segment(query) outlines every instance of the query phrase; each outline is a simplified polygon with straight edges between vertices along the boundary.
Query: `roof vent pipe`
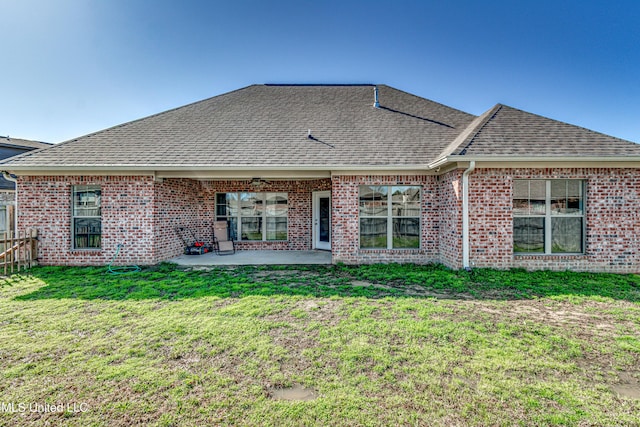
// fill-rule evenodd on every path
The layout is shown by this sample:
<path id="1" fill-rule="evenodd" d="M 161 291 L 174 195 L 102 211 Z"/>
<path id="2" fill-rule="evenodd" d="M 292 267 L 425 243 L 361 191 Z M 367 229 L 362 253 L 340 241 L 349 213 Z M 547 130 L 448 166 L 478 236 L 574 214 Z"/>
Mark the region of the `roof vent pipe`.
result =
<path id="1" fill-rule="evenodd" d="M 378 87 L 376 86 L 374 86 L 374 105 L 373 103 L 374 108 L 378 108 L 380 107 L 378 91 Z"/>

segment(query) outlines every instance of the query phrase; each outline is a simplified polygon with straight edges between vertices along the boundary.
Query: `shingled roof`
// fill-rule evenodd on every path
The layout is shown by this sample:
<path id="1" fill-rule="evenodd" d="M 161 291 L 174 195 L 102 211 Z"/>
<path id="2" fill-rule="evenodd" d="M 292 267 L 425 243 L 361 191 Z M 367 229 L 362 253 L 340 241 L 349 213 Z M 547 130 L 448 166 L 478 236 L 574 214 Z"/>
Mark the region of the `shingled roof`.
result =
<path id="1" fill-rule="evenodd" d="M 10 147 L 14 147 L 18 149 L 37 149 L 50 147 L 52 144 L 44 142 L 14 138 L 7 136 L 0 136 L 0 146 Z"/>
<path id="2" fill-rule="evenodd" d="M 374 108 L 374 85 L 254 85 L 245 88 L 59 144 L 49 149 L 23 156 L 11 162 L 10 167 L 101 166 L 196 167 L 305 167 L 360 166 L 393 165 L 400 166 L 425 164 L 474 119 L 472 115 L 384 85 L 378 85 L 380 108 Z"/>
<path id="3" fill-rule="evenodd" d="M 452 156 L 603 156 L 640 155 L 640 145 L 501 105 L 495 107 L 478 117 L 385 85 L 254 85 L 101 131 L 14 158 L 1 168 L 18 171 L 62 169 L 66 168 L 172 170 L 279 168 L 321 169 L 330 170 L 350 168 L 424 168 L 434 161 Z M 374 90 L 379 90 L 380 108 L 374 108 Z"/>
<path id="4" fill-rule="evenodd" d="M 635 143 L 541 116 L 503 105 L 498 104 L 473 122 L 466 131 L 460 135 L 443 155 L 531 157 L 548 157 L 552 156 L 575 157 L 611 157 L 640 155 L 640 145 Z"/>

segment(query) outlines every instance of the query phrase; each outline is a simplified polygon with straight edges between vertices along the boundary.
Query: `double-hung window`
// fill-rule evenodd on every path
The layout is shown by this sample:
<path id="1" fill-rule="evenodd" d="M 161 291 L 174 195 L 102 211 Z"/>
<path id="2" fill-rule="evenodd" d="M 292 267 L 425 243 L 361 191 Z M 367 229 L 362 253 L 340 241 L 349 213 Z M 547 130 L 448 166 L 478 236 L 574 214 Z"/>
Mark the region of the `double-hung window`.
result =
<path id="1" fill-rule="evenodd" d="M 101 248 L 101 188 L 98 186 L 91 186 L 83 185 L 73 187 L 72 206 L 72 232 L 73 236 L 72 243 L 74 249 L 97 249 Z"/>
<path id="2" fill-rule="evenodd" d="M 254 241 L 282 241 L 287 240 L 288 218 L 288 200 L 287 193 L 277 192 L 279 193 L 216 193 L 216 219 L 229 221 L 229 238 L 233 240 Z"/>
<path id="3" fill-rule="evenodd" d="M 360 248 L 384 248 L 388 249 L 405 248 L 420 248 L 420 221 L 421 211 L 420 186 L 382 186 L 364 185 L 359 187 L 360 244 Z"/>
<path id="4" fill-rule="evenodd" d="M 545 254 L 584 253 L 584 247 L 585 209 L 584 182 L 579 180 L 552 179 L 554 180 L 515 180 L 513 191 L 513 249 L 516 254 L 538 253 Z"/>

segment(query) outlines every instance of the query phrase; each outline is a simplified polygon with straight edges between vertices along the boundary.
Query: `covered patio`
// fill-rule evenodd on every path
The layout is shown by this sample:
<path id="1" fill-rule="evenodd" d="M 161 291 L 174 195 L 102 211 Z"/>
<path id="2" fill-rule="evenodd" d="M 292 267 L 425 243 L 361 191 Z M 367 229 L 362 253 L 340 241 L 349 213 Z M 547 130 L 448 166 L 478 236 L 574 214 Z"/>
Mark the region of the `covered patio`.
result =
<path id="1" fill-rule="evenodd" d="M 322 250 L 242 250 L 230 255 L 218 255 L 212 252 L 201 255 L 181 255 L 167 261 L 183 266 L 251 265 L 301 265 L 306 264 L 327 265 L 332 263 L 332 259 L 331 252 Z"/>

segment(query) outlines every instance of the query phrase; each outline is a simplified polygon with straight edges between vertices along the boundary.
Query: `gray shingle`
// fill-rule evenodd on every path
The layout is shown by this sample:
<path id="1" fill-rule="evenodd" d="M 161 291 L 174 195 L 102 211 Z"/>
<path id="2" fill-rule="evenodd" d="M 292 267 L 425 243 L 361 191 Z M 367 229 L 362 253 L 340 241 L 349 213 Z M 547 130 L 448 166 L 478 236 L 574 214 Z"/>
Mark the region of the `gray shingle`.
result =
<path id="1" fill-rule="evenodd" d="M 14 158 L 3 168 L 74 167 L 147 167 L 151 168 L 176 167 L 187 169 L 227 167 L 327 167 L 407 167 L 424 165 L 449 155 L 488 156 L 601 156 L 640 155 L 640 145 L 501 105 L 495 107 L 478 117 L 384 85 L 379 85 L 380 108 L 374 108 L 374 85 L 254 85 L 88 135 Z M 309 128 L 314 139 L 307 138 Z"/>
<path id="2" fill-rule="evenodd" d="M 587 129 L 499 104 L 491 110 L 485 121 L 470 135 L 462 141 L 450 154 L 474 156 L 525 156 L 529 157 L 544 156 L 591 157 L 611 157 L 615 156 L 640 155 L 640 145 L 632 142 L 610 136 Z"/>
<path id="3" fill-rule="evenodd" d="M 472 115 L 383 85 L 379 86 L 381 108 L 373 108 L 373 85 L 255 85 L 59 144 L 45 151 L 15 160 L 11 166 L 69 166 L 140 165 L 229 166 L 318 166 L 347 165 L 360 166 L 425 164 L 438 153 L 473 119 Z M 315 141 L 306 138 L 310 128 Z"/>

